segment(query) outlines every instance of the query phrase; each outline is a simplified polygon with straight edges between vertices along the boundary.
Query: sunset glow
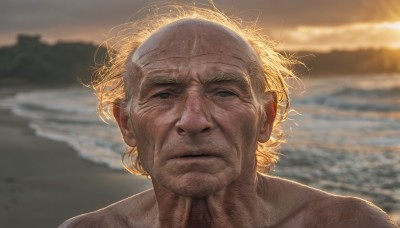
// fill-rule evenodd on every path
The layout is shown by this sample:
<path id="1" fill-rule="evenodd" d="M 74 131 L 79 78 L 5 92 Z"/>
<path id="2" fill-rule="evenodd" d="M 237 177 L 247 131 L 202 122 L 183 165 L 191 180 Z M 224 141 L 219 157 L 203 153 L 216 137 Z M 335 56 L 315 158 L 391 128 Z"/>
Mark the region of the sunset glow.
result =
<path id="1" fill-rule="evenodd" d="M 222 11 L 235 15 L 249 21 L 257 20 L 267 36 L 278 42 L 278 49 L 325 51 L 336 49 L 354 50 L 361 48 L 400 48 L 400 0 L 354 0 L 350 1 L 344 0 L 329 1 L 307 0 L 270 0 L 266 1 L 254 0 L 242 1 L 220 0 L 215 1 Z M 17 34 L 40 34 L 45 42 L 53 43 L 60 40 L 92 42 L 98 44 L 103 42 L 110 29 L 125 22 L 147 4 L 157 2 L 153 0 L 138 1 L 118 0 L 111 2 L 106 0 L 90 1 L 92 3 L 83 3 L 77 0 L 65 1 L 38 0 L 23 4 L 19 1 L 11 0 L 1 0 L 0 5 L 0 21 L 4 22 L 0 27 L 0 46 L 15 44 Z M 190 2 L 207 3 L 209 0 L 195 0 Z"/>
<path id="2" fill-rule="evenodd" d="M 293 29 L 276 29 L 271 33 L 271 37 L 281 42 L 279 48 L 284 49 L 298 50 L 302 49 L 327 51 L 333 49 L 347 49 L 370 48 L 400 48 L 400 22 L 384 22 L 382 23 L 360 23 L 338 26 L 299 26 Z"/>
<path id="3" fill-rule="evenodd" d="M 384 23 L 380 24 L 380 27 L 387 28 L 385 29 L 398 30 L 396 31 L 400 32 L 400 21 L 392 23 Z"/>

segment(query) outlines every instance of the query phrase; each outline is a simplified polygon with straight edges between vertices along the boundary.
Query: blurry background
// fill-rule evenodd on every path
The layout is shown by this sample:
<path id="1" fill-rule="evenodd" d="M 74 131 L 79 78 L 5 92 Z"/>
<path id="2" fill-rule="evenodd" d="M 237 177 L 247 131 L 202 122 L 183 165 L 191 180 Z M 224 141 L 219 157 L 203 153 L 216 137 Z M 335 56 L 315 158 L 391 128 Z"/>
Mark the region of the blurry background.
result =
<path id="1" fill-rule="evenodd" d="M 348 49 L 353 50 L 361 48 L 400 48 L 400 3 L 396 0 L 355 0 L 351 1 L 341 0 L 334 1 L 316 0 L 250 0 L 246 1 L 230 0 L 216 0 L 215 3 L 223 9 L 247 15 L 250 20 L 258 17 L 260 24 L 271 37 L 280 41 L 282 49 L 308 50 L 325 51 L 335 49 Z M 106 0 L 88 1 L 73 0 L 69 1 L 31 0 L 2 0 L 0 14 L 1 27 L 0 34 L 0 45 L 6 45 L 15 44 L 15 37 L 20 33 L 33 34 L 41 34 L 44 41 L 53 43 L 60 40 L 69 41 L 83 41 L 99 43 L 103 40 L 103 35 L 111 28 L 126 21 L 134 13 L 147 4 L 156 1 L 144 0 L 119 0 L 111 2 Z M 196 3 L 205 2 L 204 0 Z"/>
<path id="2" fill-rule="evenodd" d="M 96 101 L 91 91 L 78 84 L 82 82 L 89 82 L 94 53 L 99 45 L 114 26 L 124 23 L 141 8 L 156 1 L 142 0 L 89 1 L 21 0 L 1 0 L 0 5 L 0 103 L 1 110 L 0 121 L 1 142 L 0 149 L 2 174 L 0 181 L 0 221 L 6 221 L 7 226 L 33 224 L 58 224 L 68 217 L 95 209 L 149 187 L 149 182 L 139 178 L 127 184 L 128 188 L 120 182 L 135 178 L 121 171 L 120 157 L 123 147 L 118 131 L 113 125 L 107 125 L 98 120 L 95 109 Z M 285 177 L 335 193 L 360 197 L 371 201 L 389 213 L 396 221 L 400 220 L 400 0 L 339 0 L 335 1 L 315 0 L 214 0 L 217 6 L 246 20 L 257 20 L 262 29 L 272 40 L 277 41 L 277 50 L 287 54 L 295 53 L 309 68 L 296 68 L 306 88 L 293 93 L 293 108 L 302 115 L 293 112 L 290 120 L 285 123 L 287 142 L 281 149 L 282 157 L 273 174 Z M 61 144 L 49 149 L 52 142 L 39 142 L 35 135 L 66 143 L 68 147 L 63 155 L 71 157 L 61 159 L 59 154 L 41 165 L 34 165 L 57 151 Z M 45 178 L 38 184 L 38 176 L 45 176 L 49 172 L 58 177 Z M 32 205 L 40 202 L 45 212 L 36 211 Z M 28 158 L 32 159 L 23 166 L 14 165 Z M 49 163 L 56 164 L 53 170 L 46 169 Z M 16 214 L 25 210 L 25 220 Z M 37 191 L 35 198 L 27 193 Z M 195 1 L 198 5 L 206 1 Z M 105 51 L 99 48 L 100 55 Z"/>

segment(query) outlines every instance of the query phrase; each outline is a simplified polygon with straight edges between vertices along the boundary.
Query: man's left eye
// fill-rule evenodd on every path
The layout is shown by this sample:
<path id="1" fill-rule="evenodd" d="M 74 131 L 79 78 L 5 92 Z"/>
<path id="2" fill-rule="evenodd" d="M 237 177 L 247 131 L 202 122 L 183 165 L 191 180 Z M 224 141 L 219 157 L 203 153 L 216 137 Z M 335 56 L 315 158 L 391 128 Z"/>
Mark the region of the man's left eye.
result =
<path id="1" fill-rule="evenodd" d="M 226 97 L 236 95 L 234 93 L 227 91 L 221 91 L 216 94 L 221 97 Z"/>
<path id="2" fill-rule="evenodd" d="M 160 93 L 156 95 L 158 98 L 163 99 L 167 99 L 171 97 L 171 94 L 167 92 L 162 92 L 164 93 Z"/>

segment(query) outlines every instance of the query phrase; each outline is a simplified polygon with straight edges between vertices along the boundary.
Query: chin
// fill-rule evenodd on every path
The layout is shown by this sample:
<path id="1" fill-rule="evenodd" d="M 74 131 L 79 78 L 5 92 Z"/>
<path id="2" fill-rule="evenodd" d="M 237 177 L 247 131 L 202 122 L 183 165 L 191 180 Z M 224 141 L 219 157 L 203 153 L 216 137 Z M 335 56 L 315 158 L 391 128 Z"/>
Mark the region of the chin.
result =
<path id="1" fill-rule="evenodd" d="M 210 174 L 188 173 L 179 178 L 177 185 L 173 186 L 173 191 L 177 194 L 184 196 L 191 197 L 203 197 L 211 195 L 215 193 L 224 188 L 227 185 L 216 178 Z"/>
<path id="2" fill-rule="evenodd" d="M 186 173 L 182 175 L 175 177 L 165 183 L 159 183 L 167 189 L 175 194 L 182 196 L 189 197 L 196 197 L 194 198 L 210 196 L 226 187 L 230 183 L 232 178 L 225 178 L 228 176 L 222 175 L 223 177 L 222 179 L 220 175 L 205 173 L 192 172 L 190 173 Z"/>

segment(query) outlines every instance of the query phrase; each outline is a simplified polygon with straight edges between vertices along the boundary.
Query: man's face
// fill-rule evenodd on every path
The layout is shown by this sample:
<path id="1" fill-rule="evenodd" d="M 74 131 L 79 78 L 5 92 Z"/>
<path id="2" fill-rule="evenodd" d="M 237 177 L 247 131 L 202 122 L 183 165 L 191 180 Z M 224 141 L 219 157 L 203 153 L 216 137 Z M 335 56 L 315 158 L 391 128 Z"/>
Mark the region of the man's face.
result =
<path id="1" fill-rule="evenodd" d="M 150 37 L 135 53 L 132 58 L 133 65 L 140 69 L 132 75 L 137 86 L 133 86 L 130 114 L 128 125 L 133 133 L 142 165 L 152 178 L 154 184 L 159 185 L 179 195 L 192 196 L 204 196 L 220 190 L 241 176 L 255 174 L 256 165 L 255 154 L 256 146 L 265 122 L 263 107 L 253 91 L 248 70 L 251 61 L 255 61 L 255 54 L 248 44 L 235 34 L 221 27 L 206 22 L 196 23 L 186 22 L 165 28 Z"/>

